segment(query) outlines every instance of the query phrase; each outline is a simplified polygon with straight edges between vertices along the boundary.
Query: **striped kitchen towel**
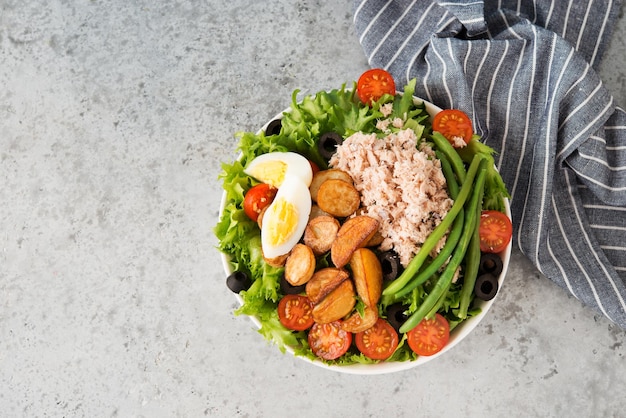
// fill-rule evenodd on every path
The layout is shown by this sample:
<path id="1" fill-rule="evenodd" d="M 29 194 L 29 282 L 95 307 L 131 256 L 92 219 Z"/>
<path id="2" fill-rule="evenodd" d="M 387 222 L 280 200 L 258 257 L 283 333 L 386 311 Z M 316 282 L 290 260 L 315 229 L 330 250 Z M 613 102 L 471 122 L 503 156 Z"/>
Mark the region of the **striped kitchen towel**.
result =
<path id="1" fill-rule="evenodd" d="M 498 151 L 496 163 L 510 191 L 515 243 L 543 274 L 626 330 L 626 113 L 615 105 L 613 98 L 603 85 L 596 71 L 620 8 L 620 1 L 602 0 L 354 0 L 355 30 L 371 66 L 389 70 L 400 85 L 417 78 L 416 95 L 445 108 L 459 108 L 471 115 L 476 130 L 486 143 Z"/>

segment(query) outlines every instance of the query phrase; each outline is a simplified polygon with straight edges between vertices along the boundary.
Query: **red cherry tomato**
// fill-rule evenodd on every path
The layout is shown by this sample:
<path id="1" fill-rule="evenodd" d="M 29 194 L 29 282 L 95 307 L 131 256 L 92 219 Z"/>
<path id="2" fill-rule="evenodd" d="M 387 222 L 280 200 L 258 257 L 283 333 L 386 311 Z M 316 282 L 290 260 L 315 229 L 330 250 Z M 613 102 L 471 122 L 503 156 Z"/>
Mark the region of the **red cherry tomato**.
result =
<path id="1" fill-rule="evenodd" d="M 355 343 L 360 352 L 370 359 L 379 360 L 384 360 L 390 357 L 395 351 L 399 342 L 398 334 L 395 330 L 386 320 L 379 318 L 375 324 L 370 328 L 362 332 L 355 334 Z"/>
<path id="2" fill-rule="evenodd" d="M 438 353 L 448 343 L 450 333 L 449 324 L 444 317 L 437 313 L 434 317 L 424 319 L 414 328 L 407 333 L 407 340 L 410 348 L 417 354 L 421 356 L 428 356 Z"/>
<path id="3" fill-rule="evenodd" d="M 383 69 L 376 68 L 365 71 L 360 77 L 357 82 L 357 95 L 363 103 L 368 105 L 380 99 L 385 94 L 395 95 L 396 89 L 394 80 L 391 74 Z"/>
<path id="4" fill-rule="evenodd" d="M 287 294 L 279 301 L 277 310 L 280 322 L 286 327 L 295 331 L 302 331 L 308 329 L 313 325 L 314 321 L 312 313 L 313 306 L 308 297 L 296 294 Z"/>
<path id="5" fill-rule="evenodd" d="M 465 143 L 469 143 L 473 134 L 473 128 L 472 123 L 467 114 L 460 110 L 456 109 L 447 109 L 441 111 L 434 116 L 432 127 L 433 131 L 438 131 L 454 145 L 454 137 L 461 137 Z"/>
<path id="6" fill-rule="evenodd" d="M 261 211 L 272 202 L 277 192 L 277 189 L 265 183 L 261 183 L 252 187 L 245 195 L 243 205 L 244 210 L 247 216 L 252 220 L 256 222 Z"/>
<path id="7" fill-rule="evenodd" d="M 311 349 L 314 354 L 319 357 L 326 360 L 333 360 L 338 358 L 347 352 L 352 342 L 352 333 L 346 331 L 341 328 L 341 321 L 336 321 L 324 324 L 314 323 L 309 332 L 308 337 L 308 342 Z"/>
<path id="8" fill-rule="evenodd" d="M 481 215 L 479 228 L 480 246 L 482 252 L 491 253 L 498 253 L 504 250 L 508 245 L 512 236 L 512 223 L 506 214 L 495 210 L 490 210 L 486 211 L 483 211 Z"/>

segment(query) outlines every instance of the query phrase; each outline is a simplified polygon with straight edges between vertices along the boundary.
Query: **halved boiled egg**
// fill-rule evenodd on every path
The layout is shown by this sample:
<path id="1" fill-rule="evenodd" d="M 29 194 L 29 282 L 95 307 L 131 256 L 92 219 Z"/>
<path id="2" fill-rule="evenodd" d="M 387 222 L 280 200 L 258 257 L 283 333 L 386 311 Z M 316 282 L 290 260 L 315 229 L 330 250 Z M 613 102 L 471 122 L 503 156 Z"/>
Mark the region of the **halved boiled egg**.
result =
<path id="1" fill-rule="evenodd" d="M 261 232 L 261 239 L 263 253 L 266 258 L 275 258 L 289 253 L 302 237 L 307 224 L 311 208 L 311 199 L 308 187 L 299 177 L 285 177 L 273 201 L 267 208 L 263 214 Z"/>
<path id="2" fill-rule="evenodd" d="M 286 178 L 295 177 L 300 178 L 307 187 L 310 185 L 313 175 L 310 163 L 304 156 L 293 152 L 273 152 L 262 154 L 252 160 L 243 172 L 261 182 L 266 183 L 278 189 Z"/>

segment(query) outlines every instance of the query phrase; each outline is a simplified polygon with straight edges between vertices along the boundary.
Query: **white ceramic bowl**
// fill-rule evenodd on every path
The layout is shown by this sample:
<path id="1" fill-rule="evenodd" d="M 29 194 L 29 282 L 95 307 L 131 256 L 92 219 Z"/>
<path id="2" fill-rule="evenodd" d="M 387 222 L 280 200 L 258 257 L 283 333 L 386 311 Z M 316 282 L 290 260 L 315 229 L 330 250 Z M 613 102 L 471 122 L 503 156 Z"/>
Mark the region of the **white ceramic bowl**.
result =
<path id="1" fill-rule="evenodd" d="M 394 362 L 384 362 L 373 364 L 356 364 L 343 366 L 327 364 L 323 362 L 300 356 L 298 358 L 317 366 L 333 371 L 352 374 L 371 375 L 390 373 L 411 369 L 442 356 L 463 340 L 485 317 L 496 299 L 497 295 L 489 301 L 476 300 L 473 305 L 480 308 L 480 313 L 464 321 L 451 331 L 448 344 L 439 352 L 431 356 L 419 356 L 416 361 Z M 507 273 L 511 252 L 512 242 L 500 255 L 503 263 L 503 269 L 498 279 L 500 288 Z M 431 118 L 442 109 L 424 99 L 414 98 L 415 102 L 423 102 Z M 229 258 L 226 254 L 222 254 L 222 263 L 227 276 L 233 272 Z M 226 194 L 223 193 L 220 209 L 220 218 L 225 204 Z M 249 317 L 258 329 L 262 326 L 256 317 Z M 509 201 L 505 199 L 506 214 L 511 217 Z M 284 112 L 289 112 L 288 108 L 271 120 L 281 118 Z M 242 298 L 236 293 L 235 296 L 239 303 L 243 303 Z M 293 355 L 294 351 L 287 348 L 287 352 Z M 270 121 L 260 130 L 265 130 Z"/>

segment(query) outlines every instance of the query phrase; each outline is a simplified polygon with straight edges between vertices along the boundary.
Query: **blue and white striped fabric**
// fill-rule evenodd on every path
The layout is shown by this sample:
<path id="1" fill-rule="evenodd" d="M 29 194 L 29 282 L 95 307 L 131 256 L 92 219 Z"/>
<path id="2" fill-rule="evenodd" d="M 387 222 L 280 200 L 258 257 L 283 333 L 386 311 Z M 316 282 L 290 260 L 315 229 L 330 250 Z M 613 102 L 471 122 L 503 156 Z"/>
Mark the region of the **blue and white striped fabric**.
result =
<path id="1" fill-rule="evenodd" d="M 499 153 L 496 162 L 512 195 L 511 205 L 515 230 L 514 240 L 524 254 L 529 257 L 542 273 L 626 330 L 626 113 L 616 106 L 594 69 L 600 61 L 620 7 L 620 1 L 602 0 L 447 0 L 354 0 L 354 20 L 356 32 L 372 67 L 384 68 L 393 74 L 399 85 L 417 77 L 417 95 L 444 108 L 459 108 L 471 115 L 477 133 Z"/>

